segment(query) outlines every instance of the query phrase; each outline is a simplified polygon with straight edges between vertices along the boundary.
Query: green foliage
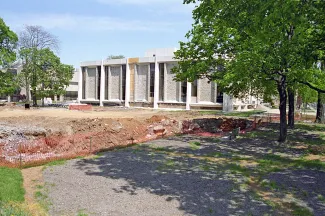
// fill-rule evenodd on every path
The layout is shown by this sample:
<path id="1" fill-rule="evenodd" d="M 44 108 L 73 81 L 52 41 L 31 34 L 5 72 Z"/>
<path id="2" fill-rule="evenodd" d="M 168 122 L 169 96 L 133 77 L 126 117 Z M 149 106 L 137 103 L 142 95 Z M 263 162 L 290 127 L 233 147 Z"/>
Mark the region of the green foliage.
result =
<path id="1" fill-rule="evenodd" d="M 66 88 L 73 76 L 73 67 L 69 65 L 65 65 L 61 63 L 59 58 L 48 48 L 43 49 L 29 48 L 19 50 L 21 58 L 23 58 L 25 63 L 22 72 L 20 76 L 21 85 L 25 86 L 30 85 L 33 92 L 36 95 L 41 98 L 46 97 L 53 95 L 59 95 L 64 93 Z M 34 104 L 37 104 L 36 98 L 34 98 Z"/>
<path id="2" fill-rule="evenodd" d="M 12 31 L 10 29 L 5 23 L 1 17 L 0 19 L 0 66 L 6 65 L 12 62 L 16 59 L 16 55 L 15 50 L 17 44 L 18 38 L 16 34 Z M 0 81 L 2 81 L 1 78 Z"/>
<path id="3" fill-rule="evenodd" d="M 260 98 L 266 95 L 269 97 L 278 93 L 280 97 L 281 107 L 280 113 L 282 117 L 281 120 L 280 141 L 285 141 L 287 133 L 285 115 L 286 90 L 287 86 L 293 87 L 295 83 L 305 81 L 318 84 L 324 78 L 324 74 L 317 69 L 315 64 L 321 56 L 319 50 L 319 38 L 325 35 L 324 22 L 320 22 L 318 15 L 323 13 L 324 1 L 297 1 L 291 0 L 279 1 L 275 0 L 265 1 L 251 0 L 247 1 L 231 0 L 221 0 L 217 1 L 205 0 L 184 0 L 186 4 L 197 2 L 201 3 L 193 11 L 194 24 L 186 36 L 189 42 L 180 42 L 180 48 L 175 54 L 176 59 L 180 60 L 178 66 L 172 70 L 176 73 L 176 80 L 181 81 L 188 80 L 192 82 L 197 79 L 205 77 L 216 82 L 223 91 L 238 98 L 244 97 L 250 94 Z"/>
<path id="4" fill-rule="evenodd" d="M 19 86 L 18 87 L 17 77 L 15 77 L 12 73 L 8 72 L 2 72 L 0 69 L 0 95 L 9 95 L 15 92 Z"/>
<path id="5" fill-rule="evenodd" d="M 111 60 L 112 59 L 123 59 L 126 57 L 123 55 L 109 55 L 107 59 Z"/>
<path id="6" fill-rule="evenodd" d="M 20 202 L 24 201 L 24 197 L 25 191 L 23 187 L 23 179 L 21 171 L 18 169 L 13 169 L 2 167 L 0 167 L 0 202 L 7 202 L 11 201 Z"/>
<path id="7" fill-rule="evenodd" d="M 16 82 L 11 73 L 2 72 L 1 69 L 8 66 L 8 64 L 9 64 L 15 60 L 16 60 L 16 56 L 15 49 L 17 44 L 18 38 L 16 34 L 12 31 L 10 29 L 4 22 L 2 18 L 0 18 L 0 95 L 7 95 L 12 93 L 15 91 L 17 87 Z"/>

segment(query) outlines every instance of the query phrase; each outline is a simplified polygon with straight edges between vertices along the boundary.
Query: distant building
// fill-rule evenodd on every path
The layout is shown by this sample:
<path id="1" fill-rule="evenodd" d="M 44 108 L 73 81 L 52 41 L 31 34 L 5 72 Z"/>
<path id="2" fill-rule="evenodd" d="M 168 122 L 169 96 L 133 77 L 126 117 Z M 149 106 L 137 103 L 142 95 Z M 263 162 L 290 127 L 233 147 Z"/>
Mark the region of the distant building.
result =
<path id="1" fill-rule="evenodd" d="M 216 82 L 209 82 L 208 79 L 200 79 L 192 83 L 186 82 L 178 82 L 174 81 L 174 75 L 171 71 L 173 67 L 177 65 L 177 60 L 174 59 L 174 53 L 177 49 L 171 48 L 165 49 L 154 49 L 146 51 L 144 57 L 92 61 L 82 62 L 79 74 L 79 79 L 78 102 L 85 103 L 99 104 L 100 106 L 109 105 L 123 105 L 127 107 L 177 108 L 181 108 L 189 110 L 194 108 L 201 109 L 222 109 L 226 111 L 231 111 L 234 107 L 239 110 L 250 108 L 254 108 L 258 101 L 253 97 L 243 100 L 236 100 L 218 91 Z"/>

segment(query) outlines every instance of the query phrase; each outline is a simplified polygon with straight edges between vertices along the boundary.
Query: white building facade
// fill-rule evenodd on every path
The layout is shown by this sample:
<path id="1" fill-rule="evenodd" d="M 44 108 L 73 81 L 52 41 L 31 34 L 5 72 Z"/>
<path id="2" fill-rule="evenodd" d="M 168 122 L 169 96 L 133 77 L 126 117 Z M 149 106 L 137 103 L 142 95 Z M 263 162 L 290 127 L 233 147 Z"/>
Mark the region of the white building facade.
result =
<path id="1" fill-rule="evenodd" d="M 80 68 L 78 86 L 78 101 L 81 103 L 99 104 L 100 106 L 109 105 L 121 105 L 127 107 L 149 107 L 157 109 L 160 108 L 179 108 L 189 110 L 194 108 L 199 109 L 222 109 L 226 111 L 232 111 L 233 107 L 233 100 L 228 96 L 218 91 L 216 82 L 209 82 L 208 79 L 200 79 L 192 83 L 186 82 L 178 82 L 174 81 L 175 75 L 171 72 L 173 67 L 177 66 L 177 62 L 174 58 L 175 49 L 154 49 L 147 51 L 144 57 L 136 58 L 117 59 L 82 62 Z M 250 108 L 248 103 L 243 109 Z"/>

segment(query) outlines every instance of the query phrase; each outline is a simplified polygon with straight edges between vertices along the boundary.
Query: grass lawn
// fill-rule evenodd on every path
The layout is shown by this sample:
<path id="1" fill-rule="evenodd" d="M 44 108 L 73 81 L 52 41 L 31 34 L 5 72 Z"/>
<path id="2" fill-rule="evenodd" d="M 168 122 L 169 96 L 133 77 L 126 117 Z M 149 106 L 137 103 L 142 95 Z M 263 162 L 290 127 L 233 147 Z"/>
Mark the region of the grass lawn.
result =
<path id="1" fill-rule="evenodd" d="M 264 113 L 264 111 L 258 110 L 253 110 L 241 112 L 236 112 L 236 111 L 224 113 L 224 112 L 217 110 L 219 111 L 199 111 L 200 114 L 205 115 L 220 115 L 232 117 L 250 117 L 251 115 Z"/>
<path id="2" fill-rule="evenodd" d="M 17 202 L 22 202 L 24 201 L 24 197 L 25 191 L 23 187 L 23 179 L 21 171 L 18 169 L 9 169 L 11 168 L 0 167 L 0 202 L 10 202 L 8 201 Z"/>
<path id="3" fill-rule="evenodd" d="M 18 216 L 25 216 L 30 215 L 21 209 L 20 205 L 24 201 L 24 197 L 25 191 L 23 187 L 23 179 L 21 171 L 18 169 L 14 169 L 2 167 L 0 167 L 0 215 L 5 216 L 9 216 L 13 215 Z"/>

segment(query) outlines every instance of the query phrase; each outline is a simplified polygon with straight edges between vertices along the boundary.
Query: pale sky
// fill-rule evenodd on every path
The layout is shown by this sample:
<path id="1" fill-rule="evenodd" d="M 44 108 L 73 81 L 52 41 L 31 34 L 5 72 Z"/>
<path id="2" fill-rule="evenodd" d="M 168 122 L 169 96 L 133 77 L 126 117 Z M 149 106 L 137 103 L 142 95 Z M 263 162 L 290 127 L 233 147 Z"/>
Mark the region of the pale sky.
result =
<path id="1" fill-rule="evenodd" d="M 134 57 L 143 56 L 145 51 L 152 48 L 161 48 L 178 47 L 178 42 L 186 40 L 184 36 L 191 27 L 192 21 L 192 13 L 193 5 L 182 5 L 183 0 L 1 0 L 0 16 L 12 30 L 18 33 L 22 29 L 25 24 L 30 25 L 41 25 L 53 34 L 59 37 L 61 43 L 59 55 L 63 63 L 67 64 L 71 64 L 78 68 L 80 61 L 99 60 L 106 57 L 111 54 L 116 55 L 120 54 L 130 57 Z"/>

